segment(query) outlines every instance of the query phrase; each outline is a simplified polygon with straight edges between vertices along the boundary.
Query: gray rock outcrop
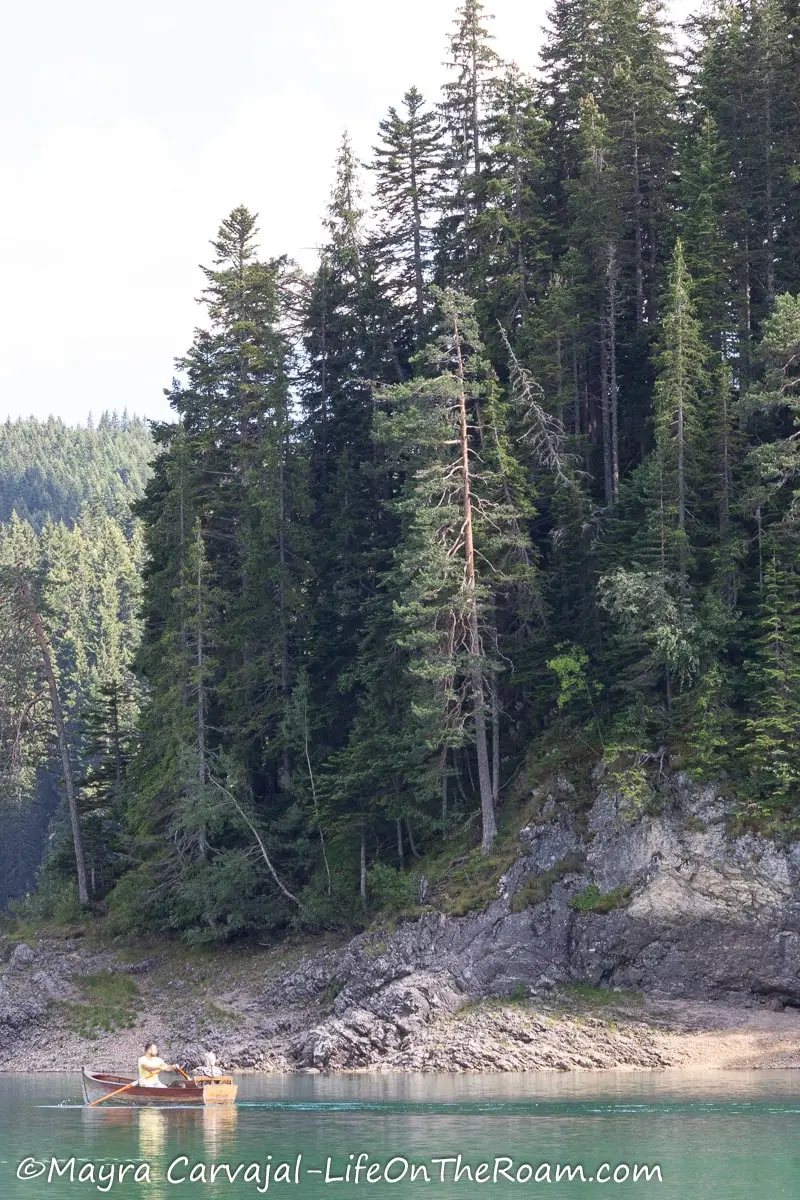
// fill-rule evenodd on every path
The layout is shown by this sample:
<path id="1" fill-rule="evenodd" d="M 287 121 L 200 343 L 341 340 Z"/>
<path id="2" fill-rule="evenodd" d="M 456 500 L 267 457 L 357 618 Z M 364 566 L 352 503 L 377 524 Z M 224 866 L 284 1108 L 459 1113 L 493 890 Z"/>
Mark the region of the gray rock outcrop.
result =
<path id="1" fill-rule="evenodd" d="M 396 1062 L 426 1026 L 472 1000 L 523 990 L 533 996 L 569 982 L 640 991 L 665 997 L 800 1006 L 800 846 L 783 846 L 751 834 L 730 836 L 730 806 L 711 788 L 699 787 L 682 776 L 666 774 L 660 790 L 660 811 L 630 818 L 618 796 L 600 786 L 580 833 L 571 807 L 551 795 L 542 807 L 542 822 L 520 830 L 521 856 L 500 880 L 497 899 L 483 912 L 456 919 L 434 911 L 402 927 L 383 944 L 364 934 L 343 950 L 311 959 L 281 981 L 284 996 L 310 1001 L 338 981 L 331 1016 L 298 1034 L 289 1050 L 297 1066 L 309 1068 L 358 1067 L 389 1059 Z M 583 911 L 569 902 L 591 887 L 600 897 L 616 892 L 619 906 L 606 911 Z M 543 881 L 544 896 L 519 912 L 513 898 L 533 881 Z"/>

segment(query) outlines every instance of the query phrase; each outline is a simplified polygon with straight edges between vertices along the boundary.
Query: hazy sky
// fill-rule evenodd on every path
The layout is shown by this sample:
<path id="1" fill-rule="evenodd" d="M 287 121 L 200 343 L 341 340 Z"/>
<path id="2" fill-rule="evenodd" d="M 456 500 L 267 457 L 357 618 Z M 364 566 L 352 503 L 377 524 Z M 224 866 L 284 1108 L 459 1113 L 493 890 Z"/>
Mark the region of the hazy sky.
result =
<path id="1" fill-rule="evenodd" d="M 258 212 L 264 253 L 286 253 L 311 266 L 331 182 L 333 161 L 342 130 L 348 127 L 359 155 L 369 156 L 378 120 L 412 83 L 434 99 L 456 0 L 70 0 L 30 0 L 5 8 L 0 67 L 0 417 L 52 413 L 74 422 L 109 406 L 159 418 L 169 411 L 162 394 L 173 374 L 173 359 L 186 350 L 202 313 L 193 299 L 202 287 L 198 264 L 209 260 L 208 243 L 223 216 L 239 202 Z M 549 0 L 494 0 L 496 48 L 525 68 L 533 65 Z"/>

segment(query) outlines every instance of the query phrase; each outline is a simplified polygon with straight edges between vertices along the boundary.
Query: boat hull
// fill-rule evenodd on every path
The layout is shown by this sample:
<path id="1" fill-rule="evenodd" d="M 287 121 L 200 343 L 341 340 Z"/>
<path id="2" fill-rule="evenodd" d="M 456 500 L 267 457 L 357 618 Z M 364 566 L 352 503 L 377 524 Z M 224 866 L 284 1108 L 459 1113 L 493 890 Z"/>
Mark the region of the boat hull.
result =
<path id="1" fill-rule="evenodd" d="M 84 1097 L 87 1104 L 103 1099 L 104 1104 L 132 1106 L 162 1105 L 196 1105 L 234 1103 L 238 1088 L 231 1082 L 214 1080 L 202 1085 L 191 1081 L 161 1088 L 146 1087 L 135 1084 L 115 1096 L 111 1094 L 135 1082 L 132 1077 L 103 1072 L 91 1072 L 84 1068 L 82 1075 Z"/>

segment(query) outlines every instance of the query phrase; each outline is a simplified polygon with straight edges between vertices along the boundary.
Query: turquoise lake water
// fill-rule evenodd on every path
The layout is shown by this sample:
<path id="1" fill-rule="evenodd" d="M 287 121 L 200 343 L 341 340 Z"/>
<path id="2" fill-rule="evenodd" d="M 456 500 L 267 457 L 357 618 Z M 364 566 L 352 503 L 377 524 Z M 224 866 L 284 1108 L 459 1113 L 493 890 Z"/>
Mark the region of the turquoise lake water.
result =
<path id="1" fill-rule="evenodd" d="M 756 1200 L 800 1196 L 800 1071 L 742 1072 L 667 1072 L 659 1073 L 473 1076 L 246 1077 L 240 1080 L 239 1103 L 233 1109 L 86 1109 L 81 1103 L 79 1078 L 71 1075 L 0 1076 L 0 1197 L 4 1200 L 62 1200 L 101 1195 L 148 1200 L 271 1196 L 281 1200 L 407 1198 L 526 1197 L 629 1196 L 689 1200 Z M 582 1169 L 585 1180 L 556 1177 L 562 1168 Z M 643 1167 L 654 1173 L 634 1182 L 634 1170 Z"/>

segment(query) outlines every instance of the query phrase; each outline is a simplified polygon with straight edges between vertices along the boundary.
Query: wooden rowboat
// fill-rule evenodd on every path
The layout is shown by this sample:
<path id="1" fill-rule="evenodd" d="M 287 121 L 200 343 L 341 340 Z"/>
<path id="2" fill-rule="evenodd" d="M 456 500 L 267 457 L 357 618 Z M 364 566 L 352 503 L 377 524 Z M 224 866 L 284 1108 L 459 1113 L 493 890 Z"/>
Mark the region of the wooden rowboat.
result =
<path id="1" fill-rule="evenodd" d="M 129 1076 L 107 1073 L 93 1072 L 84 1067 L 82 1071 L 83 1092 L 87 1104 L 109 1097 L 107 1104 L 136 1105 L 159 1105 L 172 1104 L 183 1105 L 226 1104 L 235 1102 L 238 1089 L 230 1076 L 213 1077 L 201 1076 L 194 1079 L 159 1088 L 140 1086 Z M 111 1099 L 111 1094 L 131 1084 L 135 1084 Z"/>

